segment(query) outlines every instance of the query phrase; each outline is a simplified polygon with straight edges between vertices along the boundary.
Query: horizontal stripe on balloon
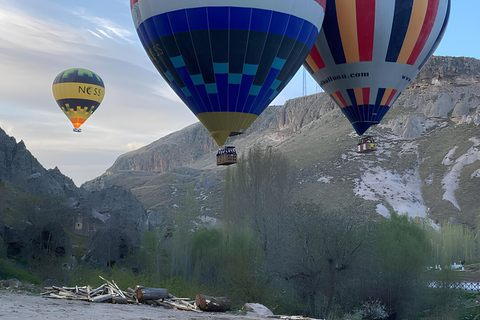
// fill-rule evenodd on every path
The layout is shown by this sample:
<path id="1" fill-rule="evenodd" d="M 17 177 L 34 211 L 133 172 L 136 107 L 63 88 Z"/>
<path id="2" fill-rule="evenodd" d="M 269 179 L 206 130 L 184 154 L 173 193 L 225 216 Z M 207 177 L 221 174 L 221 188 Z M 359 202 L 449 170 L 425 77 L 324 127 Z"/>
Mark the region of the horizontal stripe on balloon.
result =
<path id="1" fill-rule="evenodd" d="M 317 30 L 320 30 L 322 24 L 325 7 L 325 0 L 282 0 L 270 1 L 248 0 L 205 0 L 200 2 L 197 0 L 179 0 L 169 1 L 145 0 L 131 1 L 131 7 L 136 29 L 144 21 L 154 16 L 170 12 L 186 9 L 192 9 L 202 7 L 232 7 L 260 9 L 268 11 L 274 11 L 295 16 L 301 19 L 308 21 L 316 26 Z"/>
<path id="2" fill-rule="evenodd" d="M 266 32 L 301 40 L 305 43 L 309 42 L 311 31 L 316 26 L 307 21 L 291 15 L 283 13 L 258 9 L 253 9 L 247 13 L 245 8 L 227 7 L 215 7 L 213 8 L 203 8 L 189 9 L 166 13 L 154 16 L 146 20 L 140 24 L 137 30 L 141 39 L 150 39 L 154 40 L 163 37 L 179 33 L 206 30 L 247 30 L 261 32 Z M 237 18 L 230 20 L 226 18 L 222 19 L 218 18 L 229 14 Z M 145 42 L 144 45 L 148 45 L 151 43 Z"/>
<path id="3" fill-rule="evenodd" d="M 82 114 L 81 118 L 82 117 L 88 117 L 98 108 L 99 104 L 98 102 L 88 100 L 78 99 L 63 99 L 59 100 L 56 100 L 62 110 L 66 113 L 77 114 Z"/>
<path id="4" fill-rule="evenodd" d="M 247 113 L 231 112 L 206 112 L 197 114 L 196 115 L 199 120 L 211 134 L 219 146 L 223 145 L 228 137 L 233 133 L 231 132 L 237 133 L 244 132 L 257 119 L 257 115 Z"/>
<path id="5" fill-rule="evenodd" d="M 95 101 L 99 103 L 103 100 L 104 96 L 105 88 L 100 86 L 96 85 L 82 83 L 68 82 L 63 83 L 58 83 L 53 85 L 52 88 L 56 100 L 71 99 L 79 99 Z"/>

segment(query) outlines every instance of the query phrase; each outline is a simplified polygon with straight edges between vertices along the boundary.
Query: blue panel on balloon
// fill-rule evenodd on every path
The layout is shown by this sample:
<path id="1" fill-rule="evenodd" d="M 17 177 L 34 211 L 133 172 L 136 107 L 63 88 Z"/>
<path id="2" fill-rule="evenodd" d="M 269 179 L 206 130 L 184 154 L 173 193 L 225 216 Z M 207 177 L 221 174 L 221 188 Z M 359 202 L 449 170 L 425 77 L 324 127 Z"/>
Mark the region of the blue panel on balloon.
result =
<path id="1" fill-rule="evenodd" d="M 150 45 L 152 40 L 156 39 L 162 36 L 164 36 L 165 35 L 158 32 L 162 30 L 161 28 L 157 29 L 156 26 L 155 21 L 157 20 L 161 20 L 156 17 L 154 17 L 147 20 L 146 20 L 138 27 L 137 32 L 140 38 L 146 41 L 146 45 Z"/>
<path id="2" fill-rule="evenodd" d="M 317 34 L 316 29 L 317 30 L 313 25 L 308 23 L 304 23 L 299 34 L 297 38 L 297 40 L 303 43 L 308 43 L 313 41 L 317 38 Z M 313 38 L 312 36 L 313 33 Z"/>
<path id="3" fill-rule="evenodd" d="M 250 28 L 250 24 L 252 8 L 231 7 L 230 10 L 230 29 L 233 30 L 249 30 Z"/>
<path id="4" fill-rule="evenodd" d="M 187 12 L 187 17 L 190 30 L 204 30 L 208 29 L 208 25 L 207 8 L 203 7 L 202 8 L 198 8 L 188 9 Z"/>
<path id="5" fill-rule="evenodd" d="M 145 21 L 145 24 L 148 25 L 148 29 L 150 36 L 154 39 L 156 32 L 158 35 L 158 37 L 162 37 L 167 36 L 173 34 L 173 32 L 168 16 L 169 15 L 165 13 L 154 17 Z"/>
<path id="6" fill-rule="evenodd" d="M 227 7 L 209 7 L 207 8 L 209 20 L 209 28 L 212 29 L 228 29 L 229 8 Z"/>
<path id="7" fill-rule="evenodd" d="M 196 86 L 196 92 L 201 100 L 207 111 L 214 111 L 211 109 L 211 105 L 210 100 L 206 91 L 205 86 L 201 85 L 202 86 Z"/>
<path id="8" fill-rule="evenodd" d="M 188 24 L 186 13 L 186 10 L 179 10 L 177 11 L 169 12 L 168 15 L 172 29 L 173 33 L 178 33 L 187 32 L 190 30 Z"/>
<path id="9" fill-rule="evenodd" d="M 205 84 L 205 87 L 208 94 L 216 94 L 218 93 L 217 86 L 215 83 L 208 83 L 210 84 Z"/>
<path id="10" fill-rule="evenodd" d="M 299 33 L 305 20 L 299 18 L 294 16 L 290 16 L 286 32 L 285 31 L 285 36 L 295 39 L 298 39 Z"/>
<path id="11" fill-rule="evenodd" d="M 268 32 L 269 27 L 271 22 L 272 11 L 259 9 L 254 9 L 252 12 L 251 21 L 251 25 L 250 30 L 254 31 L 263 32 Z"/>
<path id="12" fill-rule="evenodd" d="M 269 32 L 272 33 L 280 35 L 284 35 L 286 30 L 286 27 L 291 16 L 284 13 L 277 12 L 273 12 L 272 19 L 270 26 Z"/>

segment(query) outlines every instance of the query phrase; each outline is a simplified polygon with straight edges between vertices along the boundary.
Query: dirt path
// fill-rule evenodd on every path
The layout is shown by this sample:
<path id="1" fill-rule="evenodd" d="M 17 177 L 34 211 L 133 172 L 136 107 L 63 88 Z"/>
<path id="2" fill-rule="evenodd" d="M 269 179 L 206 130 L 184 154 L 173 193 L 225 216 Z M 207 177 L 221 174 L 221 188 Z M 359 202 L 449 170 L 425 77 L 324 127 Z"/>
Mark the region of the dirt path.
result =
<path id="1" fill-rule="evenodd" d="M 250 316 L 241 316 L 228 313 L 200 313 L 160 307 L 154 307 L 143 304 L 139 305 L 100 303 L 94 303 L 75 300 L 52 299 L 26 293 L 17 293 L 3 288 L 0 292 L 0 320 L 17 320 L 33 319 L 44 320 L 49 319 L 56 320 L 60 319 L 93 320 L 113 319 L 118 320 L 152 320 L 163 319 L 190 320 L 205 320 L 209 319 L 226 320 L 254 320 L 267 319 L 266 317 Z"/>

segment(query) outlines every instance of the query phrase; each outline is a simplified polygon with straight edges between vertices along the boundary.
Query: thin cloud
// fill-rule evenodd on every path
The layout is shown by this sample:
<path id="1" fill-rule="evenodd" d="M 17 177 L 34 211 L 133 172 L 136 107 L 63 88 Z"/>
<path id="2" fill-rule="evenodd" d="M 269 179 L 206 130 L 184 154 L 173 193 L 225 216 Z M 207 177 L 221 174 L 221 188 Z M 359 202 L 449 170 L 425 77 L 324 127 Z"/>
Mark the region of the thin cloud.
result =
<path id="1" fill-rule="evenodd" d="M 95 36 L 103 40 L 103 36 L 102 38 L 100 35 L 89 29 L 86 30 L 88 31 Z"/>
<path id="2" fill-rule="evenodd" d="M 85 43 L 85 39 L 75 30 L 70 28 L 43 21 L 19 12 L 12 8 L 0 8 L 0 30 L 8 30 L 8 32 L 0 32 L 0 47 L 18 50 L 22 49 L 45 52 L 53 52 L 58 53 L 71 51 L 72 45 L 65 45 L 66 42 L 73 44 Z"/>
<path id="3" fill-rule="evenodd" d="M 98 32 L 99 32 L 103 35 L 108 38 L 113 39 L 113 37 L 109 35 L 103 30 L 97 28 Z"/>
<path id="4" fill-rule="evenodd" d="M 83 8 L 77 8 L 72 11 L 73 14 L 95 25 L 97 30 L 107 37 L 113 40 L 122 40 L 128 43 L 135 43 L 133 39 L 136 35 L 131 30 L 123 27 L 111 19 L 92 16 Z"/>

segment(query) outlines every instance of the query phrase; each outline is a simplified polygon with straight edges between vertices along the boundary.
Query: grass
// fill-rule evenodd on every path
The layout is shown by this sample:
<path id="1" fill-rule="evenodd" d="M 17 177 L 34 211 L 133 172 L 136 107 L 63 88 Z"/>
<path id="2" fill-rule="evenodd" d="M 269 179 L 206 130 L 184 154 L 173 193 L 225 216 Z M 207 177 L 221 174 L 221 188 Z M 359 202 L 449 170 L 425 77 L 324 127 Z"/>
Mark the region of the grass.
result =
<path id="1" fill-rule="evenodd" d="M 74 233 L 73 231 L 66 228 L 64 228 L 65 233 L 67 234 L 69 238 L 72 245 L 77 245 L 81 246 L 85 245 L 88 241 L 88 237 Z"/>
<path id="2" fill-rule="evenodd" d="M 19 268 L 15 266 L 15 264 L 8 260 L 0 259 L 0 279 L 5 280 L 11 279 L 13 278 L 17 279 L 21 281 L 26 281 L 33 284 L 41 284 L 41 281 L 37 277 L 33 276 L 24 270 Z"/>

